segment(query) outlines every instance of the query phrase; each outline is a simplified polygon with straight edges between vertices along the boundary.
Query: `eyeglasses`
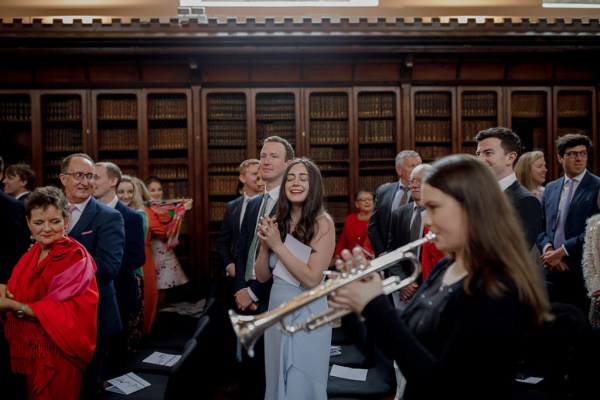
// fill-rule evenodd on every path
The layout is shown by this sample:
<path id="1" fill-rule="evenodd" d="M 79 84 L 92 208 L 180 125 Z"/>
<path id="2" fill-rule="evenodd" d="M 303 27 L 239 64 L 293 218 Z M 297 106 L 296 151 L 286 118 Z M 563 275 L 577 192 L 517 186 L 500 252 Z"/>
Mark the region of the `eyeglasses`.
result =
<path id="1" fill-rule="evenodd" d="M 63 173 L 63 175 L 71 175 L 77 181 L 81 181 L 85 178 L 88 180 L 95 180 L 98 176 L 92 173 L 74 172 L 76 173 Z"/>
<path id="2" fill-rule="evenodd" d="M 588 152 L 586 151 L 588 150 L 581 150 L 583 151 L 578 151 L 580 152 L 574 151 L 567 152 L 563 155 L 573 159 L 575 159 L 578 155 L 582 157 L 582 158 L 587 157 Z"/>
<path id="3" fill-rule="evenodd" d="M 356 199 L 358 201 L 373 201 L 374 199 L 370 197 L 361 197 Z"/>

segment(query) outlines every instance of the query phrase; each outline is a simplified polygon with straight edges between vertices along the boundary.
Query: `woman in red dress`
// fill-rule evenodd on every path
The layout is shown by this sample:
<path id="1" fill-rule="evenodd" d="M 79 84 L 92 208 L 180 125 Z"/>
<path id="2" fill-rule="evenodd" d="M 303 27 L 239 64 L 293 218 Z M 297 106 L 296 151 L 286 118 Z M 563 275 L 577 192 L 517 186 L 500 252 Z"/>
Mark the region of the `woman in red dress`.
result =
<path id="1" fill-rule="evenodd" d="M 364 249 L 369 253 L 373 253 L 367 234 L 368 222 L 373 210 L 374 204 L 374 198 L 372 192 L 365 190 L 359 190 L 355 196 L 355 205 L 357 212 L 352 213 L 347 216 L 342 232 L 337 242 L 334 254 L 334 260 L 340 257 L 340 254 L 343 249 L 351 249 L 358 245 Z"/>
<path id="2" fill-rule="evenodd" d="M 7 285 L 0 285 L 0 319 L 4 324 L 6 338 L 10 349 L 11 365 L 14 372 L 25 374 L 28 400 L 78 399 L 81 385 L 82 372 L 90 361 L 96 345 L 98 293 L 95 275 L 96 267 L 94 260 L 84 247 L 75 240 L 66 236 L 66 229 L 69 204 L 61 189 L 48 186 L 36 189 L 26 204 L 27 221 L 35 243 L 22 257 L 15 267 Z"/>

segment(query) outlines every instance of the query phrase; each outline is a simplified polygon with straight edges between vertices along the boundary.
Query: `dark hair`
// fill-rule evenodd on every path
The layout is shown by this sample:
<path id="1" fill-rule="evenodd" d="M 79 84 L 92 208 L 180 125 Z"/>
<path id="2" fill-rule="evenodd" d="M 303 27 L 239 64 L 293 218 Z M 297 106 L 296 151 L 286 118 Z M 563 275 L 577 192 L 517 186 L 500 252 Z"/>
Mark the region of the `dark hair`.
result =
<path id="1" fill-rule="evenodd" d="M 144 181 L 145 185 L 148 186 L 152 183 L 155 182 L 160 184 L 162 188 L 162 181 L 159 177 L 155 176 L 148 176 Z"/>
<path id="2" fill-rule="evenodd" d="M 570 134 L 566 134 L 558 138 L 557 143 L 557 151 L 558 155 L 562 157 L 565 153 L 568 148 L 572 148 L 583 144 L 588 152 L 592 146 L 592 141 L 587 135 L 579 133 L 572 133 Z"/>
<path id="3" fill-rule="evenodd" d="M 286 161 L 290 160 L 295 157 L 295 153 L 293 148 L 289 142 L 285 139 L 279 136 L 269 136 L 263 140 L 263 145 L 270 142 L 275 142 L 280 143 L 284 146 L 286 154 L 285 162 Z"/>
<path id="4" fill-rule="evenodd" d="M 33 169 L 29 165 L 25 164 L 14 164 L 5 169 L 5 176 L 14 176 L 18 177 L 21 181 L 26 181 L 26 187 L 29 191 L 33 190 L 34 185 L 36 177 Z"/>
<path id="5" fill-rule="evenodd" d="M 489 167 L 470 154 L 446 156 L 433 163 L 423 176 L 423 184 L 437 189 L 456 200 L 460 204 L 466 215 L 467 243 L 464 250 L 464 259 L 465 267 L 469 272 L 464 284 L 465 291 L 469 294 L 477 290 L 483 290 L 493 298 L 499 298 L 507 291 L 506 276 L 514 282 L 519 293 L 521 300 L 531 312 L 532 321 L 540 323 L 551 318 L 549 303 L 541 274 L 536 268 L 525 245 L 525 241 L 521 226 L 513 207 L 501 190 Z"/>
<path id="6" fill-rule="evenodd" d="M 293 236 L 301 242 L 306 244 L 310 243 L 316 233 L 315 229 L 317 217 L 324 212 L 324 190 L 322 177 L 318 168 L 314 162 L 307 158 L 298 158 L 291 161 L 287 167 L 283 176 L 277 204 L 277 213 L 276 218 L 281 236 L 283 241 L 291 225 L 291 210 L 290 203 L 286 196 L 285 183 L 290 170 L 294 166 L 300 164 L 305 164 L 308 173 L 309 191 L 303 206 L 300 218 L 297 222 Z"/>
<path id="7" fill-rule="evenodd" d="M 521 154 L 521 141 L 518 135 L 513 131 L 507 128 L 503 127 L 493 127 L 481 131 L 476 134 L 475 141 L 478 143 L 483 140 L 489 138 L 498 138 L 501 142 L 501 146 L 506 154 L 514 152 L 518 155 Z"/>
<path id="8" fill-rule="evenodd" d="M 76 153 L 68 156 L 63 159 L 61 163 L 61 173 L 68 173 L 69 164 L 73 158 L 83 158 L 87 160 L 91 163 L 93 168 L 94 168 L 95 164 L 92 158 L 88 155 L 84 153 Z"/>
<path id="9" fill-rule="evenodd" d="M 62 190 L 54 186 L 43 186 L 35 189 L 31 194 L 25 205 L 26 214 L 27 218 L 31 218 L 31 213 L 33 209 L 42 208 L 42 210 L 46 210 L 49 206 L 53 206 L 60 210 L 63 217 L 67 217 L 69 210 L 69 203 L 65 195 Z"/>

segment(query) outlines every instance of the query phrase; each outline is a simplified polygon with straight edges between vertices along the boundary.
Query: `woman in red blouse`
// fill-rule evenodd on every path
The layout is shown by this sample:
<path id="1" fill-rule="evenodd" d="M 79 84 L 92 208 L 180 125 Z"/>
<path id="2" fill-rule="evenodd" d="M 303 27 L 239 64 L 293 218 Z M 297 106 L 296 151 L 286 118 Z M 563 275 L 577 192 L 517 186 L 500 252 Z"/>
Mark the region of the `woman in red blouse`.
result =
<path id="1" fill-rule="evenodd" d="M 340 257 L 340 254 L 343 249 L 351 249 L 358 245 L 370 253 L 373 253 L 367 234 L 368 222 L 373 210 L 374 204 L 374 196 L 372 192 L 365 190 L 359 190 L 355 196 L 355 205 L 357 212 L 352 213 L 347 216 L 341 235 L 337 242 L 334 254 L 334 260 Z"/>

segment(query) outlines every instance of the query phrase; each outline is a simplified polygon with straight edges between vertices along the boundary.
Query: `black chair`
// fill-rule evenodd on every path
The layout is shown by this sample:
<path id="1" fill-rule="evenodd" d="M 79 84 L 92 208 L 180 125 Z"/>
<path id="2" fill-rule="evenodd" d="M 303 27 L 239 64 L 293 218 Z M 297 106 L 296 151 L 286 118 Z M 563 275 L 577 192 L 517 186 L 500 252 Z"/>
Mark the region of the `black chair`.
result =
<path id="1" fill-rule="evenodd" d="M 193 388 L 197 388 L 198 378 L 194 378 L 196 370 L 194 366 L 194 354 L 198 344 L 196 339 L 192 338 L 186 344 L 181 358 L 172 368 L 168 374 L 159 373 L 133 372 L 144 380 L 150 383 L 150 386 L 127 395 L 106 391 L 100 395 L 100 400 L 185 400 L 199 397 Z"/>
<path id="2" fill-rule="evenodd" d="M 172 366 L 165 366 L 144 362 L 144 360 L 155 352 L 174 355 L 185 353 L 185 346 L 189 346 L 190 339 L 194 339 L 202 345 L 209 341 L 208 336 L 208 330 L 211 321 L 209 315 L 203 315 L 198 321 L 195 331 L 187 338 L 186 343 L 179 348 L 172 347 L 173 343 L 171 342 L 165 347 L 158 346 L 153 348 L 144 348 L 133 356 L 124 366 L 123 373 L 131 371 L 135 373 L 141 372 L 168 375 L 174 367 Z"/>
<path id="3" fill-rule="evenodd" d="M 517 378 L 535 377 L 544 378 L 538 384 L 532 384 L 517 382 L 518 400 L 541 400 L 584 399 L 588 398 L 588 393 L 595 388 L 595 371 L 586 366 L 592 365 L 598 358 L 598 339 L 594 337 L 592 329 L 587 317 L 579 308 L 569 304 L 559 303 L 552 303 L 552 309 L 556 317 L 553 321 L 531 330 L 524 338 L 517 370 Z"/>
<path id="4" fill-rule="evenodd" d="M 213 310 L 216 300 L 213 296 L 206 299 L 203 311 L 199 317 L 186 316 L 173 312 L 164 312 L 159 314 L 151 332 L 142 340 L 140 348 L 144 349 L 165 348 L 181 351 L 184 345 L 197 329 L 201 318 L 210 314 Z"/>

